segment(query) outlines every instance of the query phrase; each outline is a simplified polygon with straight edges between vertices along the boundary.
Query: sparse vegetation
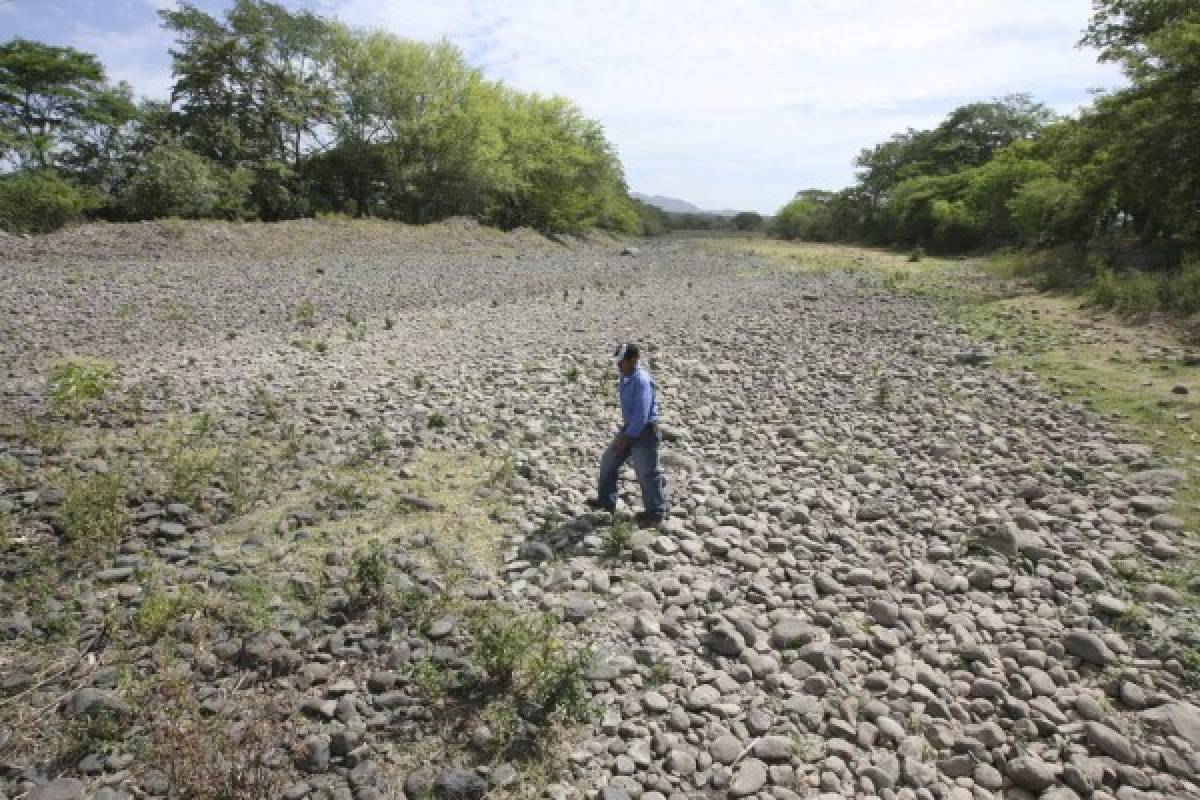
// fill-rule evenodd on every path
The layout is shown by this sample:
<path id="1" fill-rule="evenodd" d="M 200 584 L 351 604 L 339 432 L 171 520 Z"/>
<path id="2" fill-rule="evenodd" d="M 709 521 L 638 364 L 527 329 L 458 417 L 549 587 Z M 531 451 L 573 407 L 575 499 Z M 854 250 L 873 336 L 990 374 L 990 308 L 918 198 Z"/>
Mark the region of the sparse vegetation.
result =
<path id="1" fill-rule="evenodd" d="M 474 609 L 470 617 L 474 662 L 497 689 L 511 694 L 525 715 L 533 721 L 583 721 L 592 713 L 584 680 L 584 674 L 591 660 L 590 652 L 570 649 L 555 633 L 556 620 L 548 615 L 534 621 L 499 606 L 487 604 Z"/>
<path id="2" fill-rule="evenodd" d="M 605 547 L 605 555 L 611 558 L 620 558 L 626 555 L 631 549 L 633 528 L 631 520 L 625 518 L 614 520 Z"/>
<path id="3" fill-rule="evenodd" d="M 350 479 L 348 480 L 336 480 L 325 482 L 324 487 L 328 503 L 332 508 L 342 510 L 359 510 L 366 506 L 367 498 L 362 486 Z"/>
<path id="4" fill-rule="evenodd" d="M 315 305 L 310 299 L 304 299 L 297 307 L 294 313 L 294 316 L 298 324 L 304 327 L 309 328 L 315 327 L 316 323 L 317 310 Z"/>
<path id="5" fill-rule="evenodd" d="M 282 796 L 286 773 L 278 768 L 286 753 L 280 746 L 288 739 L 284 721 L 259 692 L 241 692 L 224 699 L 230 715 L 209 715 L 203 710 L 192 681 L 183 669 L 167 667 L 159 671 L 158 677 L 146 693 L 153 701 L 147 705 L 154 711 L 149 725 L 149 741 L 142 759 L 145 764 L 161 769 L 165 775 L 171 796 L 196 800 L 243 800 Z"/>
<path id="6" fill-rule="evenodd" d="M 117 367 L 110 362 L 91 359 L 68 359 L 53 366 L 49 379 L 49 393 L 52 409 L 57 413 L 74 417 L 80 415 L 91 402 L 103 400 L 117 384 Z"/>
<path id="7" fill-rule="evenodd" d="M 187 591 L 183 590 L 173 594 L 169 593 L 160 586 L 153 584 L 144 588 L 140 605 L 134 617 L 134 627 L 143 636 L 153 641 L 158 639 L 168 633 L 171 627 L 193 604 Z"/>
<path id="8" fill-rule="evenodd" d="M 448 677 L 444 669 L 432 661 L 426 660 L 417 664 L 413 671 L 413 681 L 421 694 L 427 701 L 437 703 L 444 699 L 448 682 Z"/>
<path id="9" fill-rule="evenodd" d="M 167 479 L 167 492 L 169 497 L 176 501 L 195 507 L 201 499 L 205 490 L 209 487 L 216 472 L 219 453 L 215 447 L 202 446 L 193 441 L 179 440 L 170 448 L 164 467 Z"/>
<path id="10" fill-rule="evenodd" d="M 128 516 L 123 476 L 117 469 L 104 473 L 94 473 L 82 478 L 70 472 L 65 487 L 61 515 L 62 525 L 69 539 L 78 547 L 85 550 L 96 548 L 103 551 L 116 543 L 124 531 Z"/>
<path id="11" fill-rule="evenodd" d="M 354 586 L 355 596 L 361 604 L 378 603 L 384 596 L 388 572 L 387 556 L 379 545 L 375 544 L 356 552 L 353 557 L 354 571 Z"/>

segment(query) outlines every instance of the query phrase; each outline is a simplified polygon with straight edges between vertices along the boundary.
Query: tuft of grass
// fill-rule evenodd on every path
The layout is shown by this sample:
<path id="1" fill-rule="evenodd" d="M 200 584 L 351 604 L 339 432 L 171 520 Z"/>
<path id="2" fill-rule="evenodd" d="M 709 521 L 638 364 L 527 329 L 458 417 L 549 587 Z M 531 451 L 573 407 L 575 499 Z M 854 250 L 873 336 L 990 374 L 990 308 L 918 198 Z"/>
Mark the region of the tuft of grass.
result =
<path id="1" fill-rule="evenodd" d="M 888 407 L 891 391 L 890 383 L 886 376 L 881 376 L 877 385 L 874 401 L 876 408 L 883 410 Z"/>
<path id="2" fill-rule="evenodd" d="M 214 448 L 197 447 L 194 443 L 178 441 L 169 453 L 164 467 L 168 485 L 168 494 L 172 499 L 193 507 L 197 505 L 202 497 L 204 490 L 210 486 L 216 470 L 218 451 Z"/>
<path id="3" fill-rule="evenodd" d="M 123 478 L 119 471 L 113 470 L 107 473 L 94 473 L 86 478 L 80 479 L 72 474 L 66 483 L 61 513 L 62 525 L 69 539 L 81 548 L 108 547 L 116 544 L 124 530 L 128 519 Z"/>
<path id="4" fill-rule="evenodd" d="M 151 586 L 144 590 L 141 604 L 134 617 L 134 628 L 145 637 L 153 641 L 163 637 L 170 629 L 193 605 L 190 595 L 184 590 L 177 594 L 170 594 L 158 586 Z"/>
<path id="5" fill-rule="evenodd" d="M 568 383 L 572 383 L 573 384 L 578 382 L 580 376 L 580 372 L 577 366 L 572 365 L 566 372 L 565 376 Z"/>
<path id="6" fill-rule="evenodd" d="M 439 702 L 445 697 L 449 681 L 448 677 L 444 669 L 431 660 L 425 660 L 416 665 L 412 674 L 413 681 L 421 695 L 429 702 Z"/>
<path id="7" fill-rule="evenodd" d="M 390 442 L 382 425 L 376 424 L 370 427 L 368 431 L 367 444 L 369 451 L 373 454 L 381 454 L 390 448 Z"/>
<path id="8" fill-rule="evenodd" d="M 494 487 L 506 486 L 514 477 L 516 473 L 515 468 L 515 462 L 511 456 L 507 456 L 494 468 L 488 479 L 488 483 Z"/>
<path id="9" fill-rule="evenodd" d="M 329 481 L 324 486 L 327 499 L 330 505 L 334 508 L 342 510 L 360 510 L 366 506 L 367 500 L 365 493 L 360 486 L 352 481 Z"/>
<path id="10" fill-rule="evenodd" d="M 610 558 L 619 558 L 628 553 L 631 547 L 633 529 L 632 522 L 628 519 L 617 519 L 613 524 L 608 538 L 605 544 L 605 555 Z"/>
<path id="11" fill-rule="evenodd" d="M 670 681 L 670 675 L 669 666 L 664 662 L 660 661 L 652 666 L 649 671 L 647 678 L 647 683 L 652 687 L 659 687 L 664 685 Z"/>
<path id="12" fill-rule="evenodd" d="M 311 300 L 305 299 L 295 308 L 294 315 L 296 322 L 303 327 L 310 328 L 315 327 L 316 323 L 317 308 Z"/>
<path id="13" fill-rule="evenodd" d="M 24 437 L 27 442 L 49 454 L 56 454 L 62 452 L 66 442 L 67 434 L 63 427 L 50 421 L 42 421 L 30 415 L 24 418 Z"/>
<path id="14" fill-rule="evenodd" d="M 426 384 L 426 379 L 423 373 L 417 372 L 412 377 L 412 385 L 414 389 L 421 390 L 425 388 Z"/>
<path id="15" fill-rule="evenodd" d="M 446 428 L 448 423 L 446 417 L 440 412 L 435 411 L 430 414 L 427 420 L 427 426 L 428 428 L 437 430 Z"/>
<path id="16" fill-rule="evenodd" d="M 271 393 L 267 386 L 263 384 L 260 384 L 255 387 L 252 399 L 252 403 L 265 418 L 270 421 L 274 421 L 278 420 L 280 412 L 280 403 Z"/>
<path id="17" fill-rule="evenodd" d="M 51 406 L 55 413 L 78 417 L 90 402 L 102 400 L 117 384 L 117 368 L 110 362 L 92 359 L 68 359 L 59 362 L 53 366 L 48 381 Z"/>

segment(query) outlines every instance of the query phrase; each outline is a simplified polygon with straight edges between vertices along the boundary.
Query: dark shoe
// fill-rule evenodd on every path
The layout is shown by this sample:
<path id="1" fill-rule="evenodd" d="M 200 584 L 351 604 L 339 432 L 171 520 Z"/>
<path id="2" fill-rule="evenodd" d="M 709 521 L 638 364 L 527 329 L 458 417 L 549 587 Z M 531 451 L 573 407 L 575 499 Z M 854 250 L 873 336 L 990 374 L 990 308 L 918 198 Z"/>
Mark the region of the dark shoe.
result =
<path id="1" fill-rule="evenodd" d="M 664 515 L 660 513 L 647 512 L 643 511 L 636 514 L 634 519 L 635 525 L 639 528 L 647 528 L 660 526 L 663 521 Z"/>
<path id="2" fill-rule="evenodd" d="M 612 514 L 615 510 L 614 506 L 609 505 L 597 497 L 588 497 L 585 502 L 588 507 L 594 510 Z"/>

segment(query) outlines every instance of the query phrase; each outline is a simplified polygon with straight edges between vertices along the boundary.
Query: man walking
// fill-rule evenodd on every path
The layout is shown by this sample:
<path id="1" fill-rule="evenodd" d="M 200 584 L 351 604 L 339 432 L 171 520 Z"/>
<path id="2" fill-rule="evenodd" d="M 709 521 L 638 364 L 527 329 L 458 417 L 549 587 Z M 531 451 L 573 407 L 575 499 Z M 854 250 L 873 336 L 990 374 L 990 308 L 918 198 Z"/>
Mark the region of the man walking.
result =
<path id="1" fill-rule="evenodd" d="M 635 516 L 637 527 L 652 527 L 661 523 L 669 509 L 665 491 L 665 478 L 659 462 L 658 449 L 662 437 L 658 426 L 659 408 L 656 387 L 649 373 L 639 365 L 639 350 L 635 344 L 623 344 L 614 355 L 619 373 L 619 397 L 622 416 L 622 426 L 600 460 L 597 497 L 586 500 L 589 507 L 612 513 L 615 509 L 618 498 L 618 480 L 620 469 L 631 458 L 640 486 L 644 510 Z"/>

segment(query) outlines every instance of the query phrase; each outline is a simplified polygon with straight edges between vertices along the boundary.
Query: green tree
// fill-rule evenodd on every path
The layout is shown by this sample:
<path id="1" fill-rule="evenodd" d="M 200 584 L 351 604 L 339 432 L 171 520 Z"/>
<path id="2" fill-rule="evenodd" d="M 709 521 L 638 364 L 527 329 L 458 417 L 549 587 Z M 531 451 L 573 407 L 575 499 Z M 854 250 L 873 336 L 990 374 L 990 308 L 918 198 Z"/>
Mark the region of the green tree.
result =
<path id="1" fill-rule="evenodd" d="M 1195 122 L 1200 114 L 1200 6 L 1189 0 L 1094 0 L 1095 13 L 1082 43 L 1099 48 L 1103 60 L 1119 62 L 1133 85 L 1096 101 L 1096 112 L 1082 122 L 1103 130 L 1109 145 L 1105 160 L 1120 215 L 1132 221 L 1130 227 L 1141 245 L 1176 236 L 1195 241 L 1200 238 L 1200 129 Z"/>
<path id="2" fill-rule="evenodd" d="M 139 219 L 173 216 L 189 218 L 198 218 L 212 215 L 217 206 L 221 193 L 220 180 L 211 163 L 202 156 L 176 145 L 167 144 L 157 147 L 148 154 L 138 172 L 132 179 L 126 193 L 124 204 L 128 214 Z"/>
<path id="3" fill-rule="evenodd" d="M 0 124 L 7 157 L 19 167 L 42 169 L 54 166 L 68 136 L 93 123 L 102 121 L 110 111 L 114 98 L 106 95 L 105 73 L 95 56 L 67 47 L 55 47 L 16 37 L 0 46 Z"/>
<path id="4" fill-rule="evenodd" d="M 249 168 L 257 177 L 251 191 L 260 216 L 268 220 L 303 214 L 307 208 L 307 194 L 297 171 L 303 158 L 331 144 L 322 139 L 323 128 L 331 122 L 334 106 L 334 90 L 331 82 L 333 25 L 309 12 L 291 12 L 279 4 L 256 0 L 236 0 L 221 22 L 188 2 L 159 12 L 165 25 L 176 37 L 176 47 L 172 49 L 174 83 L 172 95 L 185 145 L 227 169 Z"/>
<path id="5" fill-rule="evenodd" d="M 52 170 L 26 170 L 0 177 L 0 228 L 16 233 L 47 233 L 77 220 L 85 213 L 93 210 L 102 204 L 102 198 L 92 192 L 69 183 Z"/>
<path id="6" fill-rule="evenodd" d="M 731 222 L 735 230 L 742 231 L 755 231 L 761 229 L 764 221 L 762 216 L 755 212 L 740 212 L 733 216 Z"/>

